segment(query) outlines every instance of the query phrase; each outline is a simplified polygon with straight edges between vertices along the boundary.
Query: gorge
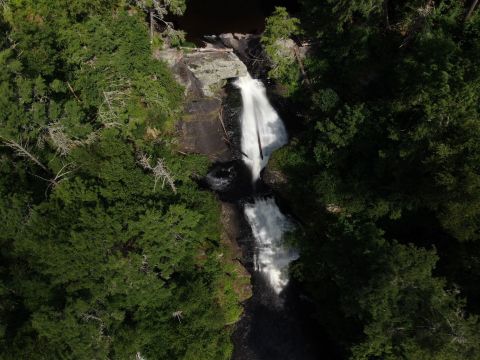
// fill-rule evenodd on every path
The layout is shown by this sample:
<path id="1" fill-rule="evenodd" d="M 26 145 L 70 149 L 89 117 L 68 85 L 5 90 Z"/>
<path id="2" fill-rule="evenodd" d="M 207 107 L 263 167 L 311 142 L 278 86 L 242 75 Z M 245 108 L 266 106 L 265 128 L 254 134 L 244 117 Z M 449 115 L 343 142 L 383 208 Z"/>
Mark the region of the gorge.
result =
<path id="1" fill-rule="evenodd" d="M 479 0 L 407 0 L 341 1 L 330 0 L 0 0 L 0 359 L 151 360 L 480 360 L 480 23 Z"/>
<path id="2" fill-rule="evenodd" d="M 238 239 L 243 251 L 242 262 L 251 273 L 253 289 L 253 297 L 245 302 L 244 316 L 237 325 L 233 336 L 235 360 L 261 360 L 314 359 L 318 358 L 317 349 L 308 335 L 309 323 L 302 309 L 306 308 L 298 290 L 289 286 L 288 265 L 298 257 L 296 250 L 287 244 L 285 238 L 286 233 L 294 229 L 295 223 L 279 209 L 275 199 L 275 194 L 262 181 L 261 174 L 273 152 L 287 143 L 288 139 L 286 130 L 282 120 L 269 101 L 266 89 L 261 80 L 245 75 L 233 81 L 234 86 L 228 89 L 234 92 L 240 90 L 241 110 L 234 119 L 224 119 L 237 122 L 240 134 L 231 135 L 240 139 L 239 144 L 239 158 L 247 167 L 249 173 L 240 176 L 241 182 L 235 182 L 235 167 L 230 162 L 225 165 L 218 162 L 207 176 L 207 182 L 212 190 L 217 191 L 221 195 L 229 191 L 228 201 L 236 203 L 238 217 L 243 217 L 240 221 L 243 225 L 244 235 Z M 235 187 L 242 187 L 250 190 L 236 191 Z"/>
<path id="3" fill-rule="evenodd" d="M 288 213 L 288 207 L 278 205 L 277 195 L 262 179 L 261 175 L 274 151 L 287 144 L 288 138 L 286 128 L 279 114 L 271 103 L 270 98 L 282 99 L 270 84 L 266 86 L 268 63 L 251 59 L 264 56 L 258 34 L 221 33 L 221 31 L 248 31 L 246 27 L 253 23 L 240 14 L 231 15 L 238 19 L 245 20 L 244 27 L 235 26 L 236 22 L 228 22 L 228 12 L 221 7 L 212 8 L 213 1 L 205 4 L 206 8 L 196 13 L 192 7 L 177 24 L 188 31 L 188 39 L 206 48 L 201 52 L 179 52 L 173 49 L 159 53 L 159 57 L 167 59 L 180 80 L 187 88 L 187 110 L 187 117 L 180 124 L 187 146 L 184 151 L 207 154 L 212 162 L 210 172 L 199 182 L 217 194 L 224 208 L 235 209 L 226 223 L 239 223 L 239 229 L 229 241 L 240 246 L 241 252 L 237 258 L 250 274 L 252 287 L 252 297 L 243 303 L 244 312 L 233 333 L 234 352 L 232 360 L 314 360 L 330 352 L 322 341 L 319 345 L 314 321 L 311 316 L 312 305 L 297 283 L 289 283 L 289 264 L 298 258 L 298 253 L 286 240 L 289 232 L 295 229 L 297 223 Z M 265 15 L 273 9 L 273 3 L 260 5 L 260 12 L 249 12 L 258 18 L 256 23 L 263 27 Z M 219 12 L 215 21 L 198 23 L 195 18 L 210 8 L 209 17 Z M 287 116 L 294 113 L 294 109 L 282 109 Z M 248 2 L 241 8 L 246 11 L 252 4 Z"/>
<path id="4" fill-rule="evenodd" d="M 313 347 L 305 334 L 306 327 L 302 322 L 298 308 L 298 293 L 288 287 L 289 280 L 288 270 L 290 262 L 298 257 L 296 251 L 285 243 L 285 233 L 294 229 L 295 224 L 279 208 L 275 200 L 275 194 L 267 190 L 261 179 L 261 174 L 273 152 L 287 143 L 288 139 L 284 124 L 269 101 L 266 90 L 261 80 L 254 79 L 249 75 L 237 79 L 233 84 L 240 89 L 242 101 L 242 110 L 238 119 L 240 123 L 242 160 L 251 172 L 252 190 L 248 196 L 238 200 L 251 234 L 243 243 L 244 253 L 250 261 L 248 268 L 252 275 L 253 297 L 246 302 L 245 313 L 234 334 L 234 359 L 243 360 L 251 360 L 314 359 Z"/>
<path id="5" fill-rule="evenodd" d="M 239 235 L 228 240 L 239 245 L 241 249 L 239 261 L 250 272 L 253 296 L 244 302 L 244 313 L 233 334 L 234 351 L 233 360 L 306 360 L 319 358 L 319 345 L 312 330 L 313 322 L 310 316 L 311 305 L 298 286 L 289 282 L 289 264 L 299 257 L 297 251 L 286 242 L 287 232 L 294 230 L 296 222 L 288 214 L 288 209 L 279 207 L 275 192 L 262 181 L 262 173 L 274 151 L 288 143 L 288 137 L 285 125 L 269 99 L 272 95 L 278 98 L 262 80 L 268 80 L 266 64 L 257 64 L 251 57 L 253 53 L 263 57 L 258 35 L 246 34 L 219 34 L 217 29 L 209 28 L 216 36 L 201 37 L 207 44 L 204 51 L 195 53 L 179 52 L 175 50 L 159 53 L 158 57 L 167 59 L 180 80 L 187 88 L 187 110 L 187 116 L 180 126 L 187 145 L 184 150 L 207 154 L 213 163 L 210 172 L 199 182 L 217 194 L 224 207 L 235 209 L 228 222 L 240 223 Z M 187 14 L 183 24 L 190 21 Z"/>

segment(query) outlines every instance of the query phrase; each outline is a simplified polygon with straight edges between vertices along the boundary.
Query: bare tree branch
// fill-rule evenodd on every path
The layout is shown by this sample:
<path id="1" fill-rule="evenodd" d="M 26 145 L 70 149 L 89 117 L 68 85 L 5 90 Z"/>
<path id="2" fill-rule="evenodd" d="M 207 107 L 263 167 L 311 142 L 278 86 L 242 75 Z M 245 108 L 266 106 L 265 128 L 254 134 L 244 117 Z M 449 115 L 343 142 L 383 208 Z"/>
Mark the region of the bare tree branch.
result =
<path id="1" fill-rule="evenodd" d="M 172 313 L 172 317 L 176 319 L 181 323 L 181 321 L 183 317 L 183 311 L 179 310 L 177 311 L 176 311 Z"/>
<path id="2" fill-rule="evenodd" d="M 69 89 L 74 96 L 77 100 L 77 101 L 82 102 L 82 100 L 78 97 L 70 83 L 67 80 L 67 85 Z"/>
<path id="3" fill-rule="evenodd" d="M 427 17 L 433 12 L 434 8 L 434 0 L 427 0 L 424 6 L 416 10 L 418 14 L 413 23 L 413 24 L 407 32 L 407 34 L 404 39 L 399 48 L 405 47 L 415 38 L 416 34 L 420 32 L 424 27 Z"/>
<path id="4" fill-rule="evenodd" d="M 98 138 L 98 134 L 100 130 L 94 131 L 89 134 L 86 139 L 82 140 L 73 139 L 69 138 L 65 132 L 63 127 L 58 123 L 52 123 L 47 128 L 48 134 L 53 144 L 56 148 L 58 153 L 62 156 L 66 156 L 75 148 L 79 146 L 85 145 L 89 145 L 95 142 Z M 112 123 L 107 123 L 109 124 L 104 124 L 104 127 L 113 127 Z"/>
<path id="5" fill-rule="evenodd" d="M 137 352 L 135 356 L 135 360 L 145 360 L 147 359 L 143 358 L 140 352 Z"/>
<path id="6" fill-rule="evenodd" d="M 159 180 L 162 180 L 162 189 L 167 181 L 174 193 L 178 193 L 175 185 L 173 176 L 172 176 L 164 163 L 164 160 L 160 158 L 157 161 L 156 165 L 153 168 L 150 163 L 151 158 L 146 156 L 144 153 L 139 153 L 137 156 L 137 163 L 144 169 L 152 172 L 155 178 L 154 191 L 156 187 Z"/>
<path id="7" fill-rule="evenodd" d="M 15 153 L 17 156 L 29 159 L 30 160 L 39 166 L 46 171 L 48 171 L 47 167 L 42 164 L 29 150 L 27 146 L 27 142 L 23 143 L 22 142 L 21 140 L 17 142 L 13 140 L 6 140 L 4 141 L 3 142 L 4 146 L 11 148 Z"/>
<path id="8" fill-rule="evenodd" d="M 108 124 L 115 123 L 119 124 L 117 121 L 121 113 L 126 106 L 128 97 L 130 96 L 131 85 L 128 80 L 121 79 L 117 81 L 110 84 L 110 89 L 107 91 L 103 91 L 104 100 L 102 104 L 99 108 L 98 113 L 99 120 L 104 124 Z"/>
<path id="9" fill-rule="evenodd" d="M 73 163 L 67 163 L 69 164 L 64 164 L 61 169 L 57 172 L 53 178 L 49 179 L 47 179 L 36 174 L 32 174 L 36 177 L 47 182 L 49 184 L 45 190 L 45 197 L 47 197 L 48 190 L 51 189 L 55 189 L 63 180 L 67 180 L 65 176 L 73 172 L 75 169 L 68 170 L 69 167 L 73 165 Z"/>

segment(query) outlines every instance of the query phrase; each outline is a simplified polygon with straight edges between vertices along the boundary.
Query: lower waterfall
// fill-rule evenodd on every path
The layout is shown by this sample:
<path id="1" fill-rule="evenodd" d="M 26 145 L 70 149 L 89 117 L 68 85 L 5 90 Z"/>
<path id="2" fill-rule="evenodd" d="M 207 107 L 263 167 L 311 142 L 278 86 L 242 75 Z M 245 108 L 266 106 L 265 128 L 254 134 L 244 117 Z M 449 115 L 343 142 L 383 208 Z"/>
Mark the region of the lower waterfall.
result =
<path id="1" fill-rule="evenodd" d="M 280 211 L 273 198 L 261 199 L 256 198 L 254 204 L 245 204 L 244 211 L 247 219 L 252 229 L 256 242 L 256 247 L 254 257 L 254 262 L 255 270 L 263 273 L 266 277 L 268 282 L 278 295 L 288 283 L 288 266 L 290 262 L 298 258 L 298 252 L 284 245 L 284 236 L 285 232 L 293 229 L 293 225 Z"/>

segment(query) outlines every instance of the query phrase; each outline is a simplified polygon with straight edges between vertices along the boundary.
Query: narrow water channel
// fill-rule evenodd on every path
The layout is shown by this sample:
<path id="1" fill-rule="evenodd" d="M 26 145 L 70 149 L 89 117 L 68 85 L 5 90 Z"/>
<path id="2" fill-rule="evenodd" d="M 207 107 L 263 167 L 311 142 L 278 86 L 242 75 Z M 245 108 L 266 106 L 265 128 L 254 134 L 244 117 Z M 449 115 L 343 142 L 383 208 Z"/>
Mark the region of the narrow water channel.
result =
<path id="1" fill-rule="evenodd" d="M 289 278 L 289 264 L 298 257 L 297 251 L 285 243 L 286 234 L 297 225 L 282 206 L 271 189 L 262 182 L 261 174 L 273 152 L 288 142 L 287 132 L 282 120 L 268 99 L 267 92 L 261 80 L 246 76 L 233 81 L 227 88 L 227 93 L 234 93 L 234 103 L 231 122 L 232 130 L 232 152 L 236 160 L 216 164 L 204 180 L 205 184 L 223 200 L 234 204 L 242 230 L 238 241 L 243 253 L 241 261 L 250 273 L 254 296 L 245 302 L 243 318 L 237 323 L 232 338 L 235 349 L 231 360 L 301 360 L 332 359 L 322 347 L 321 335 L 316 332 L 317 325 L 313 319 L 313 307 L 296 282 Z M 218 35 L 222 33 L 261 33 L 264 29 L 265 17 L 271 14 L 275 6 L 285 6 L 293 13 L 298 10 L 298 2 L 294 0 L 207 0 L 201 1 L 189 0 L 185 16 L 175 19 L 176 25 L 187 32 L 187 39 L 203 47 L 205 35 Z M 227 103 L 224 111 L 229 111 Z"/>

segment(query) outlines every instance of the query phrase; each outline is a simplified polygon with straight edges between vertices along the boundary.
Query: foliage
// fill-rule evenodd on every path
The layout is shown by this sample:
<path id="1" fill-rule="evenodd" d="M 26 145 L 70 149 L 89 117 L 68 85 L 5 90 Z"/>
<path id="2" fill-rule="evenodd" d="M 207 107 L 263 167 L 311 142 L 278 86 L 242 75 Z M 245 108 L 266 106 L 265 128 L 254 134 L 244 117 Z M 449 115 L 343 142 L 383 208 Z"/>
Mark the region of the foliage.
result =
<path id="1" fill-rule="evenodd" d="M 293 92 L 298 85 L 300 74 L 294 49 L 289 47 L 289 43 L 290 37 L 298 33 L 300 23 L 298 18 L 290 17 L 285 7 L 276 7 L 272 15 L 266 19 L 266 23 L 265 30 L 262 36 L 261 41 L 264 46 L 265 51 L 273 65 L 269 72 L 269 76 L 274 79 L 278 80 L 285 85 Z"/>
<path id="2" fill-rule="evenodd" d="M 464 312 L 464 303 L 455 291 L 446 291 L 444 280 L 431 276 L 438 258 L 434 251 L 385 240 L 382 231 L 365 219 L 323 214 L 326 220 L 322 221 L 323 234 L 306 232 L 302 243 L 302 257 L 293 270 L 295 275 L 301 279 L 319 306 L 316 316 L 334 338 L 345 346 L 345 356 L 354 359 L 476 359 L 480 353 L 478 334 L 480 323 L 475 315 L 467 316 Z"/>
<path id="3" fill-rule="evenodd" d="M 191 177 L 205 173 L 208 162 L 204 157 L 178 155 L 172 131 L 173 123 L 181 112 L 182 92 L 165 65 L 152 58 L 147 29 L 141 12 L 122 1 L 40 1 L 21 0 L 7 2 L 0 17 L 0 140 L 4 146 L 0 147 L 0 220 L 3 225 L 0 234 L 0 354 L 2 359 L 133 359 L 138 352 L 147 359 L 228 359 L 231 353 L 229 324 L 238 319 L 239 306 L 227 265 L 220 259 L 224 249 L 220 240 L 219 207 L 213 196 L 198 189 Z M 153 170 L 162 165 L 162 175 L 168 174 L 168 184 L 162 187 L 162 176 L 156 186 L 155 175 L 138 164 L 141 152 L 150 158 Z"/>
<path id="4" fill-rule="evenodd" d="M 182 15 L 186 9 L 186 0 L 133 0 L 132 2 L 148 13 L 150 18 L 150 25 L 152 29 L 158 26 L 162 29 L 160 36 L 151 39 L 152 44 L 155 46 L 156 39 L 161 39 L 161 43 L 166 43 L 171 46 L 178 46 L 184 42 L 185 42 L 185 31 L 174 29 L 173 23 L 166 21 L 166 17 L 169 13 L 175 15 Z"/>
<path id="5" fill-rule="evenodd" d="M 398 216 L 403 211 L 415 211 L 422 208 L 434 212 L 446 231 L 459 240 L 475 240 L 478 236 L 480 204 L 478 200 L 478 141 L 480 134 L 477 124 L 478 112 L 477 102 L 480 83 L 480 68 L 475 60 L 478 54 L 478 16 L 465 25 L 459 18 L 461 11 L 458 4 L 441 3 L 426 13 L 418 10 L 417 16 L 425 16 L 423 23 L 409 26 L 405 23 L 415 23 L 418 19 L 406 21 L 416 3 L 401 6 L 392 1 L 390 13 L 391 31 L 382 31 L 385 25 L 377 19 L 373 6 L 373 13 L 350 9 L 342 11 L 343 16 L 355 15 L 355 25 L 338 31 L 330 31 L 326 24 L 324 33 L 314 33 L 322 43 L 309 60 L 314 92 L 310 97 L 309 113 L 315 133 L 311 138 L 317 164 L 319 183 L 334 180 L 334 194 L 321 190 L 323 196 L 333 198 L 343 207 L 348 207 L 350 211 L 367 211 L 373 217 Z M 322 10 L 323 16 L 337 16 L 339 7 L 331 10 L 328 6 Z"/>
<path id="6" fill-rule="evenodd" d="M 478 301 L 480 297 L 478 261 L 478 237 L 480 233 L 480 190 L 478 106 L 480 81 L 479 54 L 480 16 L 475 12 L 464 22 L 467 3 L 456 1 L 317 1 L 303 0 L 302 31 L 311 45 L 306 65 L 310 85 L 298 88 L 295 94 L 301 116 L 291 143 L 274 155 L 272 165 L 287 174 L 288 182 L 282 186 L 295 214 L 301 218 L 304 228 L 297 240 L 302 255 L 292 271 L 303 284 L 316 303 L 318 323 L 343 352 L 344 357 L 355 359 L 474 359 L 479 357 Z"/>

